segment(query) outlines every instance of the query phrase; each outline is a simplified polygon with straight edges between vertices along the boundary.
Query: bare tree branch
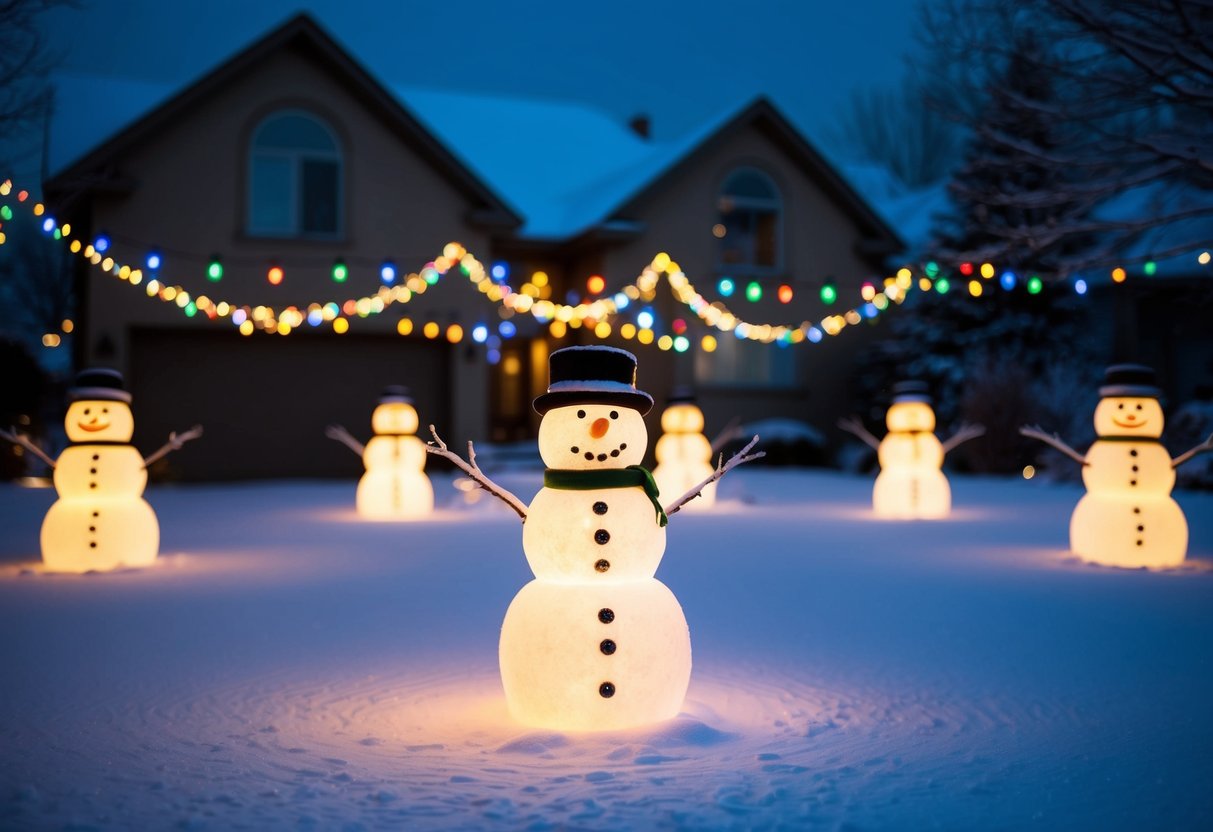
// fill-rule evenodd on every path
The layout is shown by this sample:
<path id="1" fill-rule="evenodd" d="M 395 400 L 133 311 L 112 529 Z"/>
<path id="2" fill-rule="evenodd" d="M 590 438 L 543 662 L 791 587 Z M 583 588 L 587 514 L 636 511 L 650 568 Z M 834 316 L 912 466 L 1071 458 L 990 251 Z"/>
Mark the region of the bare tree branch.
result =
<path id="1" fill-rule="evenodd" d="M 711 455 L 718 455 L 727 444 L 742 435 L 742 427 L 740 417 L 734 417 L 717 435 L 711 442 L 710 447 L 711 451 Z"/>
<path id="2" fill-rule="evenodd" d="M 859 417 L 855 415 L 852 415 L 839 420 L 836 424 L 839 428 L 856 436 L 866 444 L 875 450 L 879 449 L 880 441 L 866 429 Z"/>
<path id="3" fill-rule="evenodd" d="M 712 483 L 722 478 L 725 473 L 742 464 L 766 456 L 765 452 L 749 453 L 758 442 L 759 438 L 756 434 L 752 440 L 725 462 L 722 455 L 713 473 L 673 502 L 668 505 L 664 510 L 667 517 L 671 517 L 679 511 L 681 507 L 691 500 L 701 495 L 703 489 Z"/>
<path id="4" fill-rule="evenodd" d="M 14 426 L 7 431 L 0 429 L 0 438 L 4 439 L 23 448 L 32 453 L 44 462 L 52 471 L 56 466 L 56 462 L 26 436 L 18 432 Z"/>
<path id="5" fill-rule="evenodd" d="M 357 441 L 343 426 L 337 425 L 330 425 L 325 428 L 325 435 L 329 438 L 340 442 L 344 444 L 361 457 L 365 451 L 365 445 Z"/>
<path id="6" fill-rule="evenodd" d="M 1020 434 L 1026 437 L 1037 439 L 1044 442 L 1084 466 L 1088 464 L 1085 457 L 1061 440 L 1057 434 L 1047 434 L 1037 426 L 1025 426 L 1020 428 Z"/>
<path id="7" fill-rule="evenodd" d="M 1172 468 L 1177 468 L 1190 459 L 1202 453 L 1213 451 L 1213 434 L 1211 434 L 1204 442 L 1183 453 L 1172 461 Z"/>
<path id="8" fill-rule="evenodd" d="M 946 441 L 942 443 L 942 448 L 945 455 L 961 444 L 972 439 L 982 436 L 986 433 L 986 428 L 981 425 L 970 425 L 966 424 L 961 426 L 959 430 L 950 438 Z"/>
<path id="9" fill-rule="evenodd" d="M 196 425 L 181 434 L 171 432 L 167 443 L 152 454 L 144 459 L 144 467 L 147 468 L 157 461 L 173 451 L 178 450 L 187 442 L 200 437 L 203 433 L 202 425 Z"/>
<path id="10" fill-rule="evenodd" d="M 446 444 L 436 432 L 435 426 L 431 424 L 429 427 L 435 442 L 426 444 L 426 451 L 449 460 L 472 479 L 479 487 L 503 501 L 518 514 L 525 524 L 527 516 L 527 507 L 520 499 L 491 480 L 476 464 L 473 442 L 468 441 L 468 452 L 470 464 L 462 459 L 459 455 L 449 450 Z"/>

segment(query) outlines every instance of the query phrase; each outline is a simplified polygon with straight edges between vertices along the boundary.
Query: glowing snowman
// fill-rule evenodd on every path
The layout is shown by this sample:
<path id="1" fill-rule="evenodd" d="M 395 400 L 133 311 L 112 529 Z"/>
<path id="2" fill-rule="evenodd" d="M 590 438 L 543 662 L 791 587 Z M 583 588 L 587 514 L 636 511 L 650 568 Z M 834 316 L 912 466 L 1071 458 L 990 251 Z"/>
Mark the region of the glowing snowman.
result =
<path id="1" fill-rule="evenodd" d="M 1185 560 L 1189 531 L 1183 512 L 1170 495 L 1175 482 L 1175 468 L 1196 454 L 1213 449 L 1213 437 L 1173 460 L 1160 441 L 1164 420 L 1152 369 L 1139 365 L 1116 365 L 1108 368 L 1094 415 L 1097 438 L 1084 457 L 1054 436 L 1045 434 L 1037 428 L 1022 428 L 1022 434 L 1047 442 L 1083 465 L 1082 476 L 1088 492 L 1081 498 L 1070 520 L 1071 550 L 1084 560 L 1111 566 L 1163 568 L 1177 566 Z"/>
<path id="2" fill-rule="evenodd" d="M 501 674 L 509 710 L 520 723 L 560 730 L 603 730 L 627 728 L 672 718 L 681 707 L 689 681 L 691 656 L 688 627 L 678 600 L 654 575 L 665 550 L 667 518 L 728 470 L 763 454 L 748 454 L 758 437 L 681 497 L 662 508 L 652 476 L 640 465 L 648 442 L 643 416 L 652 406 L 652 398 L 635 387 L 636 360 L 629 352 L 604 345 L 560 349 L 549 356 L 550 386 L 533 404 L 540 415 L 539 450 L 546 467 L 544 485 L 528 506 L 490 480 L 475 464 L 474 450 L 469 442 L 469 463 L 447 449 L 440 438 L 426 449 L 451 460 L 481 487 L 507 502 L 523 519 L 523 548 L 535 578 L 518 592 L 506 613 L 498 646 Z"/>
<path id="3" fill-rule="evenodd" d="M 64 423 L 70 444 L 54 462 L 37 451 L 53 468 L 53 479 L 59 497 L 45 516 L 41 530 L 41 548 L 46 568 L 51 571 L 80 572 L 109 570 L 119 567 L 144 567 L 153 563 L 158 554 L 159 528 L 156 516 L 142 496 L 147 480 L 147 465 L 202 433 L 198 426 L 181 436 L 170 434 L 170 442 L 145 460 L 130 443 L 134 427 L 129 393 L 123 389 L 122 376 L 115 370 L 94 369 L 81 372 L 69 392 L 70 402 Z M 23 437 L 4 436 L 31 447 Z"/>
<path id="4" fill-rule="evenodd" d="M 662 493 L 672 494 L 684 492 L 712 473 L 712 446 L 703 434 L 704 418 L 690 391 L 680 389 L 675 391 L 667 401 L 667 406 L 661 417 L 662 434 L 655 446 L 655 454 L 658 463 L 653 472 L 653 477 Z M 703 510 L 710 508 L 715 502 L 716 485 L 714 483 L 704 488 L 700 499 L 688 504 L 687 509 Z"/>
<path id="5" fill-rule="evenodd" d="M 396 384 L 385 388 L 372 415 L 373 436 L 365 446 L 355 440 L 342 426 L 329 426 L 326 435 L 344 443 L 363 458 L 365 471 L 359 482 L 356 493 L 356 505 L 359 515 L 374 520 L 408 520 L 427 516 L 433 512 L 434 494 L 431 482 L 424 472 L 425 458 L 425 444 L 415 435 L 420 422 L 407 388 Z"/>
<path id="6" fill-rule="evenodd" d="M 937 519 L 947 517 L 951 508 L 951 490 L 941 467 L 946 453 L 961 443 L 984 433 L 984 428 L 966 425 L 944 444 L 934 434 L 936 422 L 925 382 L 907 381 L 894 385 L 892 403 L 886 413 L 887 434 L 883 440 L 877 440 L 854 418 L 840 422 L 840 427 L 853 433 L 876 449 L 881 469 L 873 489 L 873 506 L 876 516 L 897 519 Z"/>

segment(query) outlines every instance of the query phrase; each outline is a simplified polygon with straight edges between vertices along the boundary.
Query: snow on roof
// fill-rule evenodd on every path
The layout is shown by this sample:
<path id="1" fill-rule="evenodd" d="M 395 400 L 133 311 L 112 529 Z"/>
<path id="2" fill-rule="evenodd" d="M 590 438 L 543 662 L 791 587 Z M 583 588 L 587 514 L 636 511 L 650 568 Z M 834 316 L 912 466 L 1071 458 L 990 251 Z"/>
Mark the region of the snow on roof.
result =
<path id="1" fill-rule="evenodd" d="M 660 142 L 643 139 L 609 114 L 582 103 L 404 87 L 390 89 L 400 103 L 446 146 L 456 157 L 525 220 L 519 235 L 537 239 L 565 239 L 608 221 L 612 212 L 733 118 L 743 107 L 734 105 L 680 138 Z M 53 79 L 57 100 L 50 135 L 48 169 L 57 173 L 169 99 L 180 88 L 168 83 L 59 73 Z"/>

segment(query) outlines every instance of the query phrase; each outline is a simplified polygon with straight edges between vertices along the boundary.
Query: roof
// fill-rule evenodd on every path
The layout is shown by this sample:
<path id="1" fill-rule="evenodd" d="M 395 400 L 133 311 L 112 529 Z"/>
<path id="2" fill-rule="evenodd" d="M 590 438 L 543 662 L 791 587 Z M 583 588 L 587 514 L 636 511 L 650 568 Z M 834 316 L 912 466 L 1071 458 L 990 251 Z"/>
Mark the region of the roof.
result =
<path id="1" fill-rule="evenodd" d="M 299 15 L 182 91 L 163 83 L 70 75 L 55 75 L 56 105 L 50 136 L 48 166 L 53 175 L 47 189 L 88 173 L 197 99 L 229 81 L 266 51 L 302 39 L 332 67 L 366 89 L 365 96 L 409 133 L 416 142 L 463 187 L 489 207 L 513 219 L 517 236 L 537 240 L 566 240 L 598 228 L 619 226 L 620 215 L 704 150 L 736 130 L 753 125 L 765 131 L 852 216 L 870 242 L 889 253 L 903 246 L 896 233 L 804 138 L 768 100 L 762 98 L 733 105 L 686 134 L 667 141 L 647 141 L 608 114 L 582 103 L 399 87 L 388 89 L 372 78 L 308 17 Z"/>

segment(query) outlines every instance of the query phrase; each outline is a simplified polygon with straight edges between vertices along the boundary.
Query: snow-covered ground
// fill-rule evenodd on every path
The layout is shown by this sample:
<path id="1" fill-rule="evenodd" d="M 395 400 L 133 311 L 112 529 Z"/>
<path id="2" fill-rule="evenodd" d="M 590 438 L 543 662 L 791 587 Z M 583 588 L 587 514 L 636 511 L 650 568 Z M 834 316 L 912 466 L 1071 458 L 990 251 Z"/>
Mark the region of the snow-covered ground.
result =
<path id="1" fill-rule="evenodd" d="M 675 515 L 659 577 L 678 595 L 690 624 L 695 666 L 683 715 L 653 729 L 602 735 L 562 735 L 518 727 L 507 716 L 496 668 L 497 636 L 506 606 L 529 577 L 516 516 L 486 502 L 468 506 L 445 478 L 435 484 L 445 506 L 430 522 L 376 525 L 355 519 L 353 482 L 161 487 L 148 491 L 163 528 L 161 563 L 148 570 L 84 576 L 44 575 L 37 570 L 38 527 L 54 491 L 4 486 L 0 496 L 0 827 L 17 829 L 506 828 L 989 828 L 1210 829 L 1213 819 L 1213 493 L 1176 493 L 1191 523 L 1190 566 L 1168 573 L 1081 566 L 1066 556 L 1068 516 L 1081 491 L 1075 486 L 953 477 L 956 515 L 946 522 L 877 522 L 870 513 L 871 479 L 824 472 L 750 469 L 726 477 L 715 513 Z M 539 485 L 538 473 L 517 472 L 505 482 L 526 499 Z"/>

